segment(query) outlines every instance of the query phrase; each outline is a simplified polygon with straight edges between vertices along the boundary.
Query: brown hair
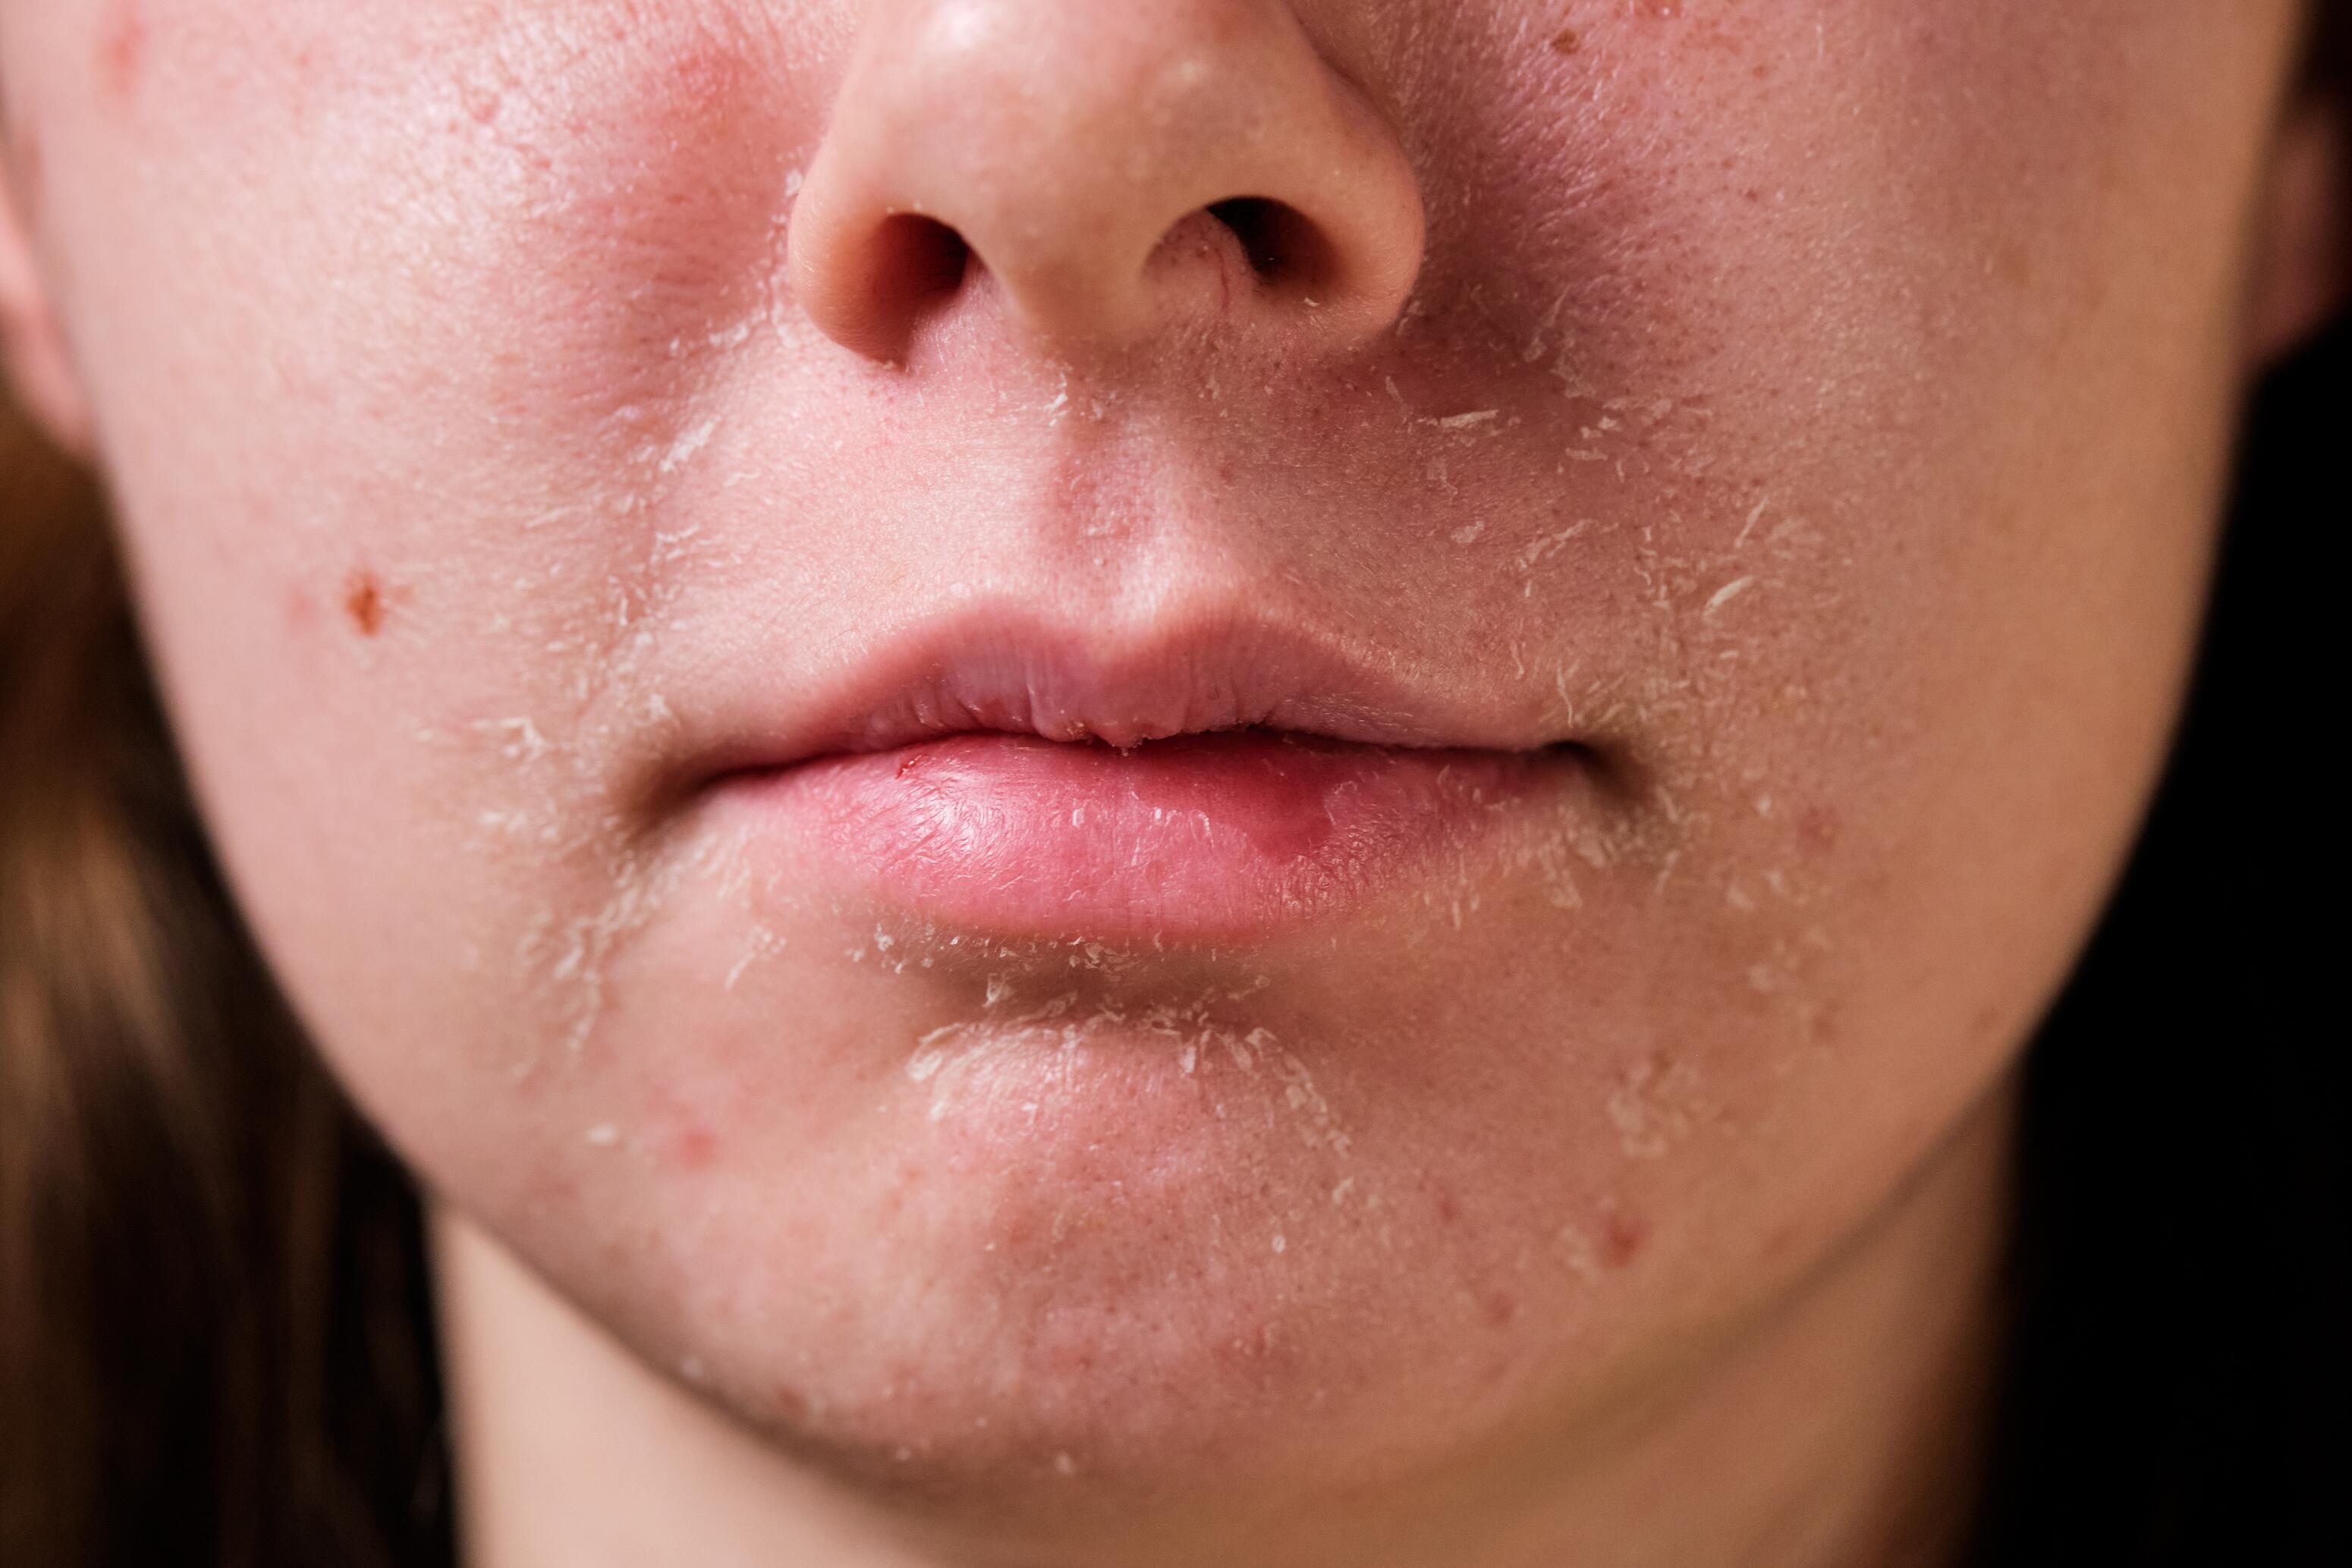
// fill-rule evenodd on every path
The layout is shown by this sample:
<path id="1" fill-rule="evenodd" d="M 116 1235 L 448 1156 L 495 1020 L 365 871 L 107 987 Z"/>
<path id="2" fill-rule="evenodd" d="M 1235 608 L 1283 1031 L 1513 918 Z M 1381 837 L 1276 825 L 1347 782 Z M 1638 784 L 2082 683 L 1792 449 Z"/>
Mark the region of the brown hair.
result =
<path id="1" fill-rule="evenodd" d="M 436 1380 L 415 1199 L 404 1178 L 346 1105 L 308 1050 L 236 913 L 208 851 L 152 685 L 95 483 L 46 448 L 0 402 L 0 1563 L 14 1564 L 423 1564 L 449 1562 Z"/>

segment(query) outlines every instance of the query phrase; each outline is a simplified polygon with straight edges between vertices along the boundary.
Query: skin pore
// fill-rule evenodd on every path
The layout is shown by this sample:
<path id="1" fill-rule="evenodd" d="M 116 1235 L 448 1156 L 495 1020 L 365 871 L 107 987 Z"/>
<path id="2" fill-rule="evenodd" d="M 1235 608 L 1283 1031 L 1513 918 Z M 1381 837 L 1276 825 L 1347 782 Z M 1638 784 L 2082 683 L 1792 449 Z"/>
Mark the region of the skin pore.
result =
<path id="1" fill-rule="evenodd" d="M 2302 11 L 2287 0 L 1665 0 L 1538 5 L 1528 0 L 0 0 L 11 226 L 0 249 L 0 319 L 20 394 L 107 476 L 175 731 L 238 902 L 326 1060 L 433 1194 L 473 1563 L 1885 1564 L 1943 1560 L 1964 1517 L 1993 1357 L 2015 1062 L 2129 845 L 2181 694 L 2242 388 L 2328 307 L 2332 125 L 2288 114 Z M 1002 887 L 927 903 L 829 859 L 783 767 L 877 684 L 991 679 L 1039 730 L 1139 724 L 1154 680 L 1219 713 L 1234 669 L 1338 669 L 1367 692 L 1301 676 L 1248 721 L 1508 756 L 1540 783 L 1396 865 L 1334 852 L 1332 888 L 1204 935 L 1119 892 L 1053 920 L 997 920 Z"/>

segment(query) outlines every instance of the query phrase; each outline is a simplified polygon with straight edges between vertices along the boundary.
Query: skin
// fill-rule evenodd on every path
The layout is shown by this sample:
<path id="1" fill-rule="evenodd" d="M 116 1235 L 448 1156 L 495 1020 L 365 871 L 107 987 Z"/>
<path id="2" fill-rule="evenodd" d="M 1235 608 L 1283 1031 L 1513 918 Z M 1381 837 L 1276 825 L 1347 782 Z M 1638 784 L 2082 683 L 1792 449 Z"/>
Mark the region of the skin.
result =
<path id="1" fill-rule="evenodd" d="M 176 733 L 240 904 L 327 1060 L 437 1197 L 477 1562 L 715 1562 L 1473 1563 L 1937 1561 L 1964 1509 L 1990 1336 L 2014 1064 L 2126 852 L 2182 694 L 2242 388 L 2327 308 L 2328 124 L 2285 119 L 2300 13 L 2288 0 L 1850 0 L 1850 4 L 944 0 L 45 0 L 0 5 L 12 202 L 0 296 L 19 391 L 109 477 Z M 1588 747 L 1601 785 L 1311 928 L 1223 946 L 1009 940 L 875 908 L 696 789 L 696 758 L 787 694 L 824 690 L 880 632 L 974 592 L 1127 631 L 1252 605 L 1494 716 L 1518 745 Z M 1259 287 L 1202 204 L 1276 197 L 1315 225 L 1286 287 Z M 877 225 L 917 208 L 966 236 L 977 281 L 945 293 Z"/>

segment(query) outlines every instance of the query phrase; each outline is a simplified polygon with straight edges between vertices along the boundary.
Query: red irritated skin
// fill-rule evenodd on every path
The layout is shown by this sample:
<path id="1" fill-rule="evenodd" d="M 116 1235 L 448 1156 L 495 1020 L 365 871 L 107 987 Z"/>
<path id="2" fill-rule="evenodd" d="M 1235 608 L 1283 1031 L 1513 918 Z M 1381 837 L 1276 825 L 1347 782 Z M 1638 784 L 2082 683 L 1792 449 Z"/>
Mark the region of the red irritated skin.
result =
<path id="1" fill-rule="evenodd" d="M 1990 1280 L 2009 1071 L 2111 886 L 2180 700 L 2241 385 L 2295 318 L 2259 266 L 2300 9 L 2289 0 L 1726 0 L 1538 6 L 1529 0 L 0 0 L 11 204 L 0 285 L 16 384 L 106 471 L 174 730 L 241 909 L 327 1061 L 445 1206 L 783 1469 L 919 1524 L 937 1561 L 1037 1563 L 1799 1561 L 1759 1539 L 1885 1563 L 1881 1514 L 1838 1500 L 1964 1423 L 1941 1398 Z M 582 1495 L 698 1497 L 708 1478 L 638 1458 Z"/>

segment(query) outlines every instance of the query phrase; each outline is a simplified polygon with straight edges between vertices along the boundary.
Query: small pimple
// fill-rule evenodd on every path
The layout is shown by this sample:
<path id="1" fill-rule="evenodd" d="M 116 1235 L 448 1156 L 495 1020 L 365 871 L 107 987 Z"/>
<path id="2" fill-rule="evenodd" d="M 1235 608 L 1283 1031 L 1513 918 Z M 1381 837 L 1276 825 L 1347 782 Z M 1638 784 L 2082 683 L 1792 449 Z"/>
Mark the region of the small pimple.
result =
<path id="1" fill-rule="evenodd" d="M 117 0 L 100 26 L 95 51 L 95 67 L 100 86 L 106 98 L 118 106 L 127 105 L 137 90 L 147 63 L 151 31 L 142 7 L 142 0 Z"/>
<path id="2" fill-rule="evenodd" d="M 1614 1210 L 1607 1216 L 1602 1237 L 1602 1260 L 1611 1268 L 1621 1268 L 1630 1263 L 1640 1251 L 1647 1239 L 1646 1227 L 1637 1218 Z"/>
<path id="3" fill-rule="evenodd" d="M 1839 841 L 1841 828 L 1840 814 L 1835 809 L 1825 805 L 1814 805 L 1807 809 L 1801 817 L 1799 826 L 1800 841 L 1808 852 L 1819 855 L 1833 850 Z"/>
<path id="4" fill-rule="evenodd" d="M 719 1140 L 709 1128 L 697 1124 L 689 1124 L 678 1130 L 670 1139 L 666 1146 L 667 1163 L 675 1171 L 691 1173 L 707 1169 L 713 1164 L 718 1153 Z"/>

